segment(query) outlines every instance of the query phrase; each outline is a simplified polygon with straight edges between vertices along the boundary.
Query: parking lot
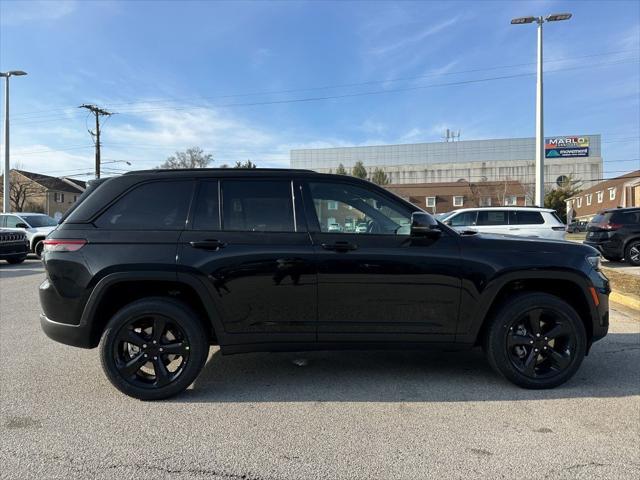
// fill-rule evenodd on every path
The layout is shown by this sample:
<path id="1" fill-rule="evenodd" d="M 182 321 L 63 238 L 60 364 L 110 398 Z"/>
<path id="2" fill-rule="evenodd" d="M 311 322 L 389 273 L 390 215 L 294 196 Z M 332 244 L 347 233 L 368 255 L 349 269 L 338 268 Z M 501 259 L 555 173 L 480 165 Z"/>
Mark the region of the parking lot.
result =
<path id="1" fill-rule="evenodd" d="M 392 352 L 322 352 L 299 354 L 251 354 L 223 357 L 214 349 L 200 378 L 186 394 L 165 402 L 143 403 L 116 392 L 101 371 L 97 351 L 75 349 L 48 340 L 39 329 L 37 287 L 44 275 L 40 262 L 32 258 L 19 266 L 0 265 L 1 434 L 0 438 L 1 478 L 212 478 L 216 479 L 397 478 L 632 478 L 640 477 L 640 318 L 631 310 L 612 308 L 610 335 L 595 345 L 575 378 L 555 390 L 527 391 L 511 385 L 492 372 L 479 351 L 459 353 Z"/>

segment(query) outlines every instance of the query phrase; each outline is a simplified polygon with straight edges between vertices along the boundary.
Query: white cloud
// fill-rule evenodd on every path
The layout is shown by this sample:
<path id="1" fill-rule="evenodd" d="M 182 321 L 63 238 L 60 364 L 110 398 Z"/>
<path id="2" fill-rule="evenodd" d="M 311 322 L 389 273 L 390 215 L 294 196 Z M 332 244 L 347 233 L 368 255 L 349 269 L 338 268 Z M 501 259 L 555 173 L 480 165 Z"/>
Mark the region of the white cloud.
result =
<path id="1" fill-rule="evenodd" d="M 78 4 L 77 0 L 70 0 L 50 1 L 40 0 L 36 1 L 2 2 L 2 13 L 0 16 L 0 25 L 8 26 L 12 26 L 39 21 L 54 21 L 64 17 L 74 12 Z"/>

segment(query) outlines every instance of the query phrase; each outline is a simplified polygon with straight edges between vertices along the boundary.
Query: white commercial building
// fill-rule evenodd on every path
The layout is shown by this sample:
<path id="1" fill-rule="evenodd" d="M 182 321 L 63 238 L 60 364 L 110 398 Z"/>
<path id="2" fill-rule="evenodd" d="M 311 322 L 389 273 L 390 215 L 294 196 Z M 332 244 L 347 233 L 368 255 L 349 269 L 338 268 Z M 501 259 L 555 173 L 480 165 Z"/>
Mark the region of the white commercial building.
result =
<path id="1" fill-rule="evenodd" d="M 515 138 L 445 142 L 291 150 L 290 155 L 291 168 L 299 168 L 328 173 L 335 172 L 341 163 L 348 173 L 357 161 L 362 161 L 370 176 L 375 168 L 381 168 L 387 175 L 391 184 L 402 184 L 464 181 L 471 182 L 514 180 L 521 182 L 527 189 L 533 191 L 535 178 L 535 138 Z M 573 135 L 569 136 L 545 137 L 545 188 L 553 188 L 569 177 L 583 182 L 584 189 L 602 179 L 601 135 Z"/>

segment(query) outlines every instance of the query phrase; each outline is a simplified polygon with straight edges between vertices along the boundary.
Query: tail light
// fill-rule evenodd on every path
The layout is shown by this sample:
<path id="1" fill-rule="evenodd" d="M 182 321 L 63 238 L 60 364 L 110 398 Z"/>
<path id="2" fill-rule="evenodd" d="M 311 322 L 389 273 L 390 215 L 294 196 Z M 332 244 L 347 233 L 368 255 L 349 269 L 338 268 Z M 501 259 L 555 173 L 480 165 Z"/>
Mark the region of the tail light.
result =
<path id="1" fill-rule="evenodd" d="M 82 239 L 45 239 L 44 242 L 44 252 L 71 252 L 76 251 L 82 248 L 87 242 L 86 240 Z"/>
<path id="2" fill-rule="evenodd" d="M 615 230 L 619 229 L 623 226 L 622 224 L 608 223 L 606 224 L 600 225 L 600 228 L 602 228 L 606 230 Z"/>

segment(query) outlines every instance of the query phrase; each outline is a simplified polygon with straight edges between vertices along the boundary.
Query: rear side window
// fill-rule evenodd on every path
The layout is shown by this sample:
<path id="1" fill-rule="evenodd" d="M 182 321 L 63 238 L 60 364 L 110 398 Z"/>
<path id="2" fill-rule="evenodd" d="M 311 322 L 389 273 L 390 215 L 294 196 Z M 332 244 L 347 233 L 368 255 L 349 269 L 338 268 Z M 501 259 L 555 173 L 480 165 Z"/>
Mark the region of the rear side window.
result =
<path id="1" fill-rule="evenodd" d="M 498 211 L 500 210 L 492 211 L 487 210 L 483 211 L 478 211 L 477 226 L 503 225 L 508 225 L 508 211 Z"/>
<path id="2" fill-rule="evenodd" d="M 194 213 L 193 228 L 199 230 L 220 230 L 220 224 L 218 186 L 218 181 L 208 181 L 201 184 L 195 204 L 194 209 Z"/>
<path id="3" fill-rule="evenodd" d="M 99 228 L 139 230 L 175 230 L 184 228 L 192 190 L 192 181 L 179 181 L 171 182 L 167 181 L 142 184 L 127 193 L 101 215 L 95 223 Z"/>
<path id="4" fill-rule="evenodd" d="M 509 223 L 512 225 L 522 225 L 543 224 L 544 220 L 540 212 L 532 211 L 511 211 L 510 214 Z"/>
<path id="5" fill-rule="evenodd" d="M 223 229 L 229 231 L 285 232 L 295 232 L 291 182 L 286 180 L 255 181 L 229 180 L 222 182 L 223 216 Z"/>
<path id="6" fill-rule="evenodd" d="M 640 211 L 629 211 L 625 212 L 613 212 L 610 219 L 611 223 L 618 224 L 623 224 L 623 225 L 636 223 L 640 223 Z"/>

